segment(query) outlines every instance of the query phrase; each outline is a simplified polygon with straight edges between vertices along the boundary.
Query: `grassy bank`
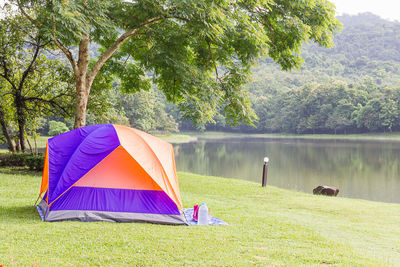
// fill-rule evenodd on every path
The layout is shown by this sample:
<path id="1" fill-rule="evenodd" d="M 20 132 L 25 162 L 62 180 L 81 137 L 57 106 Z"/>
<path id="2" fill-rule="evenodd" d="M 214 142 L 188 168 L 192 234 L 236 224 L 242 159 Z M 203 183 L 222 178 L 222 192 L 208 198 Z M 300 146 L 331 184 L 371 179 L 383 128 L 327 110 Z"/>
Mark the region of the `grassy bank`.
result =
<path id="1" fill-rule="evenodd" d="M 156 134 L 155 136 L 168 142 L 174 144 L 186 143 L 194 141 L 198 140 L 197 139 L 197 137 L 189 135 L 182 134 L 176 133 L 178 134 Z"/>
<path id="2" fill-rule="evenodd" d="M 0 265 L 8 266 L 12 265 L 27 266 L 36 264 L 40 266 L 53 265 L 111 265 L 116 266 L 125 265 L 134 266 L 201 265 L 205 266 L 216 265 L 242 266 L 253 265 L 289 266 L 310 265 L 338 265 L 369 266 L 400 265 L 400 205 L 341 198 L 331 198 L 293 192 L 272 187 L 262 188 L 257 184 L 239 180 L 200 176 L 186 173 L 179 173 L 180 184 L 184 207 L 190 207 L 196 202 L 206 202 L 212 214 L 228 222 L 230 226 L 191 227 L 144 224 L 92 223 L 70 222 L 42 223 L 33 205 L 40 185 L 40 174 L 0 168 Z"/>
<path id="3" fill-rule="evenodd" d="M 231 137 L 238 137 L 236 138 L 249 137 L 271 138 L 278 139 L 313 139 L 338 140 L 377 141 L 391 141 L 400 142 L 400 133 L 387 133 L 365 134 L 336 134 L 338 135 L 330 134 L 268 134 L 240 133 L 222 132 L 208 131 L 203 133 L 197 132 L 182 132 L 188 135 L 193 136 L 204 139 L 219 139 Z"/>

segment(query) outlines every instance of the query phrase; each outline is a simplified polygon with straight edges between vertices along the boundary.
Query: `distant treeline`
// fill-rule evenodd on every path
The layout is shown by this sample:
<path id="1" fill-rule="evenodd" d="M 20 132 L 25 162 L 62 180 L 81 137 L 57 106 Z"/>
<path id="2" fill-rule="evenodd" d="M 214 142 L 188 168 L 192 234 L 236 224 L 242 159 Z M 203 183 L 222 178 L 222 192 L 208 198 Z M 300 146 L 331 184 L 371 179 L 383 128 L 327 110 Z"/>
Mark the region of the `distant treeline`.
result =
<path id="1" fill-rule="evenodd" d="M 259 120 L 254 127 L 243 125 L 233 128 L 228 127 L 224 124 L 207 125 L 204 129 L 215 130 L 256 132 L 293 133 L 303 134 L 308 133 L 349 133 L 372 132 L 388 132 L 400 130 L 400 88 L 393 89 L 377 87 L 369 81 L 358 84 L 346 84 L 342 82 L 336 82 L 329 84 L 309 84 L 299 88 L 277 93 L 273 95 L 260 96 L 254 99 L 254 108 L 258 116 Z"/>

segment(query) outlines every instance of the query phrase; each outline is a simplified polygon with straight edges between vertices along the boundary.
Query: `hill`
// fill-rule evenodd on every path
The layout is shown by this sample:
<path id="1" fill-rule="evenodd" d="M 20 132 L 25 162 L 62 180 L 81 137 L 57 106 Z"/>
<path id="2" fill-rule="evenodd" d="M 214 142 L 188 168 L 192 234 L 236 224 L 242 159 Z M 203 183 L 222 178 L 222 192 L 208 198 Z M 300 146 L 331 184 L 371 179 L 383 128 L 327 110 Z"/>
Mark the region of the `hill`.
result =
<path id="1" fill-rule="evenodd" d="M 302 55 L 304 63 L 301 69 L 288 72 L 282 71 L 277 64 L 268 59 L 262 61 L 253 70 L 253 80 L 248 84 L 250 97 L 259 120 L 254 127 L 241 125 L 231 128 L 221 123 L 214 125 L 207 125 L 205 129 L 234 131 L 257 132 L 312 133 L 350 133 L 400 131 L 400 23 L 385 20 L 371 13 L 365 13 L 354 16 L 346 15 L 337 18 L 343 22 L 343 30 L 336 34 L 334 40 L 335 46 L 330 49 L 318 47 L 315 43 L 304 43 Z"/>
<path id="2" fill-rule="evenodd" d="M 354 16 L 346 15 L 337 17 L 343 24 L 343 28 L 341 32 L 336 35 L 334 39 L 335 46 L 330 49 L 320 47 L 312 43 L 304 45 L 302 55 L 305 60 L 304 64 L 301 70 L 295 70 L 291 72 L 287 72 L 281 71 L 277 65 L 269 60 L 261 62 L 254 70 L 253 82 L 249 84 L 250 91 L 258 95 L 263 95 L 278 90 L 282 90 L 299 87 L 311 82 L 330 82 L 334 80 L 341 80 L 350 83 L 358 82 L 368 79 L 379 85 L 395 86 L 400 83 L 400 23 L 388 21 L 370 13 L 364 13 Z"/>

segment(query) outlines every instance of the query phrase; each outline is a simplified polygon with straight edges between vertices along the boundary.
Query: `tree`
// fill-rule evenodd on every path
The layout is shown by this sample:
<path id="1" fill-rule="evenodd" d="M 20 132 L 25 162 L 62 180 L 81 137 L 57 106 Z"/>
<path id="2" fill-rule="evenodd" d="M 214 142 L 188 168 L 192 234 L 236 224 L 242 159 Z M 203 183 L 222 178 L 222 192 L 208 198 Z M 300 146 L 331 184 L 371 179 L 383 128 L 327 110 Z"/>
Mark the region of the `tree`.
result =
<path id="1" fill-rule="evenodd" d="M 381 108 L 380 116 L 379 117 L 381 121 L 382 119 L 382 125 L 388 128 L 390 132 L 392 132 L 392 128 L 397 124 L 399 124 L 399 118 L 400 112 L 398 108 L 398 103 L 393 99 L 389 97 L 383 100 L 385 100 L 386 101 L 382 101 Z"/>
<path id="2" fill-rule="evenodd" d="M 170 131 L 177 131 L 177 126 L 175 120 L 169 116 L 165 111 L 165 106 L 162 100 L 158 95 L 159 92 L 153 89 L 151 89 L 148 91 L 139 92 L 134 95 L 130 94 L 120 94 L 121 104 L 121 108 L 124 110 L 125 114 L 129 119 L 130 125 L 138 129 L 145 131 L 159 130 Z"/>
<path id="3" fill-rule="evenodd" d="M 253 122 L 256 117 L 243 87 L 250 75 L 250 68 L 261 57 L 266 55 L 279 63 L 282 68 L 287 70 L 301 66 L 300 48 L 304 41 L 312 40 L 320 45 L 328 47 L 332 45 L 332 34 L 339 29 L 340 24 L 335 18 L 334 5 L 325 0 L 281 0 L 265 1 L 223 0 L 219 1 L 201 0 L 151 0 L 133 1 L 111 0 L 98 1 L 90 0 L 49 0 L 45 1 L 23 0 L 10 0 L 17 4 L 21 13 L 64 53 L 72 67 L 75 79 L 76 93 L 75 128 L 85 125 L 87 104 L 92 84 L 100 71 L 110 71 L 122 79 L 122 84 L 127 91 L 133 92 L 149 88 L 152 81 L 166 95 L 167 99 L 176 102 L 187 118 L 202 122 L 210 121 L 219 107 L 229 122 L 233 124 L 239 121 Z M 89 58 L 89 46 L 93 43 L 101 44 L 100 55 L 96 58 Z"/>
<path id="4" fill-rule="evenodd" d="M 346 134 L 346 128 L 350 127 L 351 126 L 353 122 L 351 118 L 351 116 L 354 111 L 356 107 L 351 104 L 350 102 L 345 99 L 341 98 L 343 99 L 338 99 L 337 104 L 337 105 L 334 112 L 329 118 L 328 116 L 327 125 L 329 128 L 334 129 L 334 133 L 336 134 L 337 129 L 343 129 L 345 134 Z"/>
<path id="5" fill-rule="evenodd" d="M 12 141 L 12 137 L 10 132 L 9 129 L 9 123 L 11 120 L 10 116 L 11 102 L 9 98 L 6 98 L 6 94 L 5 96 L 4 93 L 1 95 L 0 102 L 0 123 L 2 134 L 5 140 L 6 141 L 10 152 L 14 152 L 17 150 L 16 149 Z M 6 86 L 8 86 L 4 81 L 0 79 L 0 86 L 3 90 L 0 91 L 0 92 L 3 91 Z"/>
<path id="6" fill-rule="evenodd" d="M 51 136 L 53 136 L 61 134 L 66 132 L 70 130 L 68 128 L 65 124 L 65 123 L 58 121 L 49 121 L 49 130 L 48 134 Z"/>
<path id="7" fill-rule="evenodd" d="M 18 142 L 17 147 L 20 147 L 22 151 L 26 151 L 25 138 L 27 121 L 44 113 L 53 114 L 58 111 L 67 116 L 68 102 L 68 86 L 62 82 L 57 80 L 56 77 L 68 75 L 68 71 L 62 64 L 55 60 L 49 60 L 44 53 L 44 48 L 50 43 L 43 39 L 41 35 L 31 23 L 27 22 L 25 18 L 14 14 L 11 9 L 8 9 L 7 17 L 0 19 L 0 81 L 2 85 L 0 93 L 6 100 L 1 100 L 1 112 L 5 114 L 1 117 L 6 117 L 4 102 L 8 102 L 13 108 L 8 110 L 14 114 L 8 114 L 16 123 L 18 127 Z M 14 149 L 10 146 L 11 142 L 7 140 L 11 151 Z M 3 128 L 8 126 L 2 123 Z"/>
<path id="8" fill-rule="evenodd" d="M 360 109 L 355 111 L 356 117 L 356 122 L 358 127 L 360 128 L 364 127 L 371 131 L 375 131 L 382 127 L 382 123 L 379 118 L 381 108 L 381 104 L 378 99 L 373 98 L 369 101 L 368 101 L 366 105 L 361 107 Z"/>

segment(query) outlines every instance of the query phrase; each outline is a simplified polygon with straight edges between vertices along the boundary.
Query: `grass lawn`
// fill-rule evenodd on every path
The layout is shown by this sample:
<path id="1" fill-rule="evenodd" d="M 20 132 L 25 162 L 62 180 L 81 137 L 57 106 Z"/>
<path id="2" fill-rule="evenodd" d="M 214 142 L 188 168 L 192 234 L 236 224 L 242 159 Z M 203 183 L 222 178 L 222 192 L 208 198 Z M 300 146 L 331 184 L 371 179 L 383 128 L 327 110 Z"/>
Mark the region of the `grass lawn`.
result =
<path id="1" fill-rule="evenodd" d="M 271 266 L 327 265 L 376 266 L 400 266 L 400 205 L 341 198 L 332 198 L 289 191 L 272 187 L 263 188 L 258 184 L 241 180 L 202 176 L 186 173 L 179 173 L 180 185 L 184 206 L 189 207 L 198 202 L 206 202 L 210 208 L 211 214 L 228 222 L 230 226 L 215 226 L 195 227 L 145 224 L 63 222 L 47 223 L 42 222 L 33 205 L 36 199 L 40 184 L 40 174 L 16 169 L 11 170 L 2 168 L 0 174 L 0 265 L 9 266 L 53 265 L 70 266 L 92 265 L 105 266 L 166 266 L 203 265 L 246 266 L 250 265 Z"/>

